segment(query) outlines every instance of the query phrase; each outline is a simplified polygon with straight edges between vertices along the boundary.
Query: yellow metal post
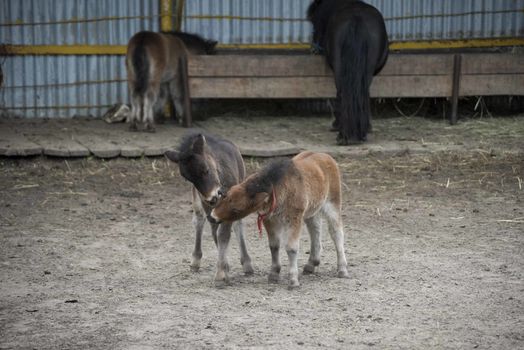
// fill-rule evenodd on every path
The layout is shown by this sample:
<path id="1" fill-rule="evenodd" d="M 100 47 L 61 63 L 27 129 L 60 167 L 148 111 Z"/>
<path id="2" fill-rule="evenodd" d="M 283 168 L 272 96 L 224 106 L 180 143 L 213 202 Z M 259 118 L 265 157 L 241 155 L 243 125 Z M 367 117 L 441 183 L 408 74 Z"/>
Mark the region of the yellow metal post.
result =
<path id="1" fill-rule="evenodd" d="M 166 32 L 173 31 L 172 11 L 173 5 L 172 0 L 160 0 L 160 30 Z M 174 111 L 172 105 L 168 99 L 164 107 L 164 115 L 167 119 L 174 115 Z"/>
<path id="2" fill-rule="evenodd" d="M 160 0 L 160 25 L 161 31 L 172 31 L 173 29 L 172 14 L 172 0 Z"/>

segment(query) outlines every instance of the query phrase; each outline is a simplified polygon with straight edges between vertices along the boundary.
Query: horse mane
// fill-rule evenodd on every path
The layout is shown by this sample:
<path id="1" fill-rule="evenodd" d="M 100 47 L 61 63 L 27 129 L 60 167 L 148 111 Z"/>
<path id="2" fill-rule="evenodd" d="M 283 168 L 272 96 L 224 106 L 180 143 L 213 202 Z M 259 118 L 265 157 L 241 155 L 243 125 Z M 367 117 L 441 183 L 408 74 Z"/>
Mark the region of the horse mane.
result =
<path id="1" fill-rule="evenodd" d="M 211 54 L 215 52 L 215 45 L 218 43 L 215 41 L 206 39 L 201 36 L 197 34 L 190 33 L 179 31 L 163 31 L 162 34 L 172 35 L 182 40 L 186 46 L 192 46 L 197 45 L 204 48 L 205 52 Z"/>
<path id="2" fill-rule="evenodd" d="M 268 193 L 271 192 L 272 188 L 281 182 L 288 170 L 294 167 L 292 160 L 288 158 L 283 158 L 281 159 L 275 160 L 270 163 L 266 166 L 251 179 L 246 185 L 246 192 L 250 197 L 254 197 L 258 193 L 264 192 Z"/>

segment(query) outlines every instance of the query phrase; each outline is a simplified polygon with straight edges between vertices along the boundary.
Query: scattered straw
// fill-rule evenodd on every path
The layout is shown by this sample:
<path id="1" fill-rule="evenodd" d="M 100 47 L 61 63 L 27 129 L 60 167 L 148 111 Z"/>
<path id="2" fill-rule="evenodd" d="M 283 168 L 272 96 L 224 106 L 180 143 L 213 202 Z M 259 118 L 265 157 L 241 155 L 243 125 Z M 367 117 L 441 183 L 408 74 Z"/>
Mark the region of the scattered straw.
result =
<path id="1" fill-rule="evenodd" d="M 19 184 L 21 185 L 16 185 L 12 188 L 15 190 L 25 189 L 39 187 L 39 184 Z"/>
<path id="2" fill-rule="evenodd" d="M 496 220 L 496 222 L 513 223 L 524 223 L 524 222 L 523 218 L 519 218 L 515 219 L 502 219 Z"/>

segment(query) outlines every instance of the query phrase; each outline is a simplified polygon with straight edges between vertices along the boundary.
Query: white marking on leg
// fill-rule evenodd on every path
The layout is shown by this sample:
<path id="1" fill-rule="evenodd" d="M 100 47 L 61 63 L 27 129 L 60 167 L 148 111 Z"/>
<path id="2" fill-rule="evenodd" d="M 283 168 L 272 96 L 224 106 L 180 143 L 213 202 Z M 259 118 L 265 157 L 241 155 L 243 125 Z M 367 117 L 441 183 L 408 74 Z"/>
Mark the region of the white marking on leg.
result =
<path id="1" fill-rule="evenodd" d="M 289 262 L 289 283 L 288 287 L 291 289 L 299 286 L 298 275 L 298 259 L 299 245 L 300 235 L 302 228 L 302 218 L 296 218 L 297 222 L 294 223 L 288 232 L 288 237 L 286 247 L 286 251 L 288 256 Z"/>
<path id="2" fill-rule="evenodd" d="M 336 247 L 337 257 L 337 261 L 338 277 L 348 277 L 347 267 L 347 263 L 345 255 L 344 244 L 344 234 L 341 222 L 340 212 L 333 204 L 328 202 L 324 205 L 323 210 L 326 216 L 330 235 Z"/>

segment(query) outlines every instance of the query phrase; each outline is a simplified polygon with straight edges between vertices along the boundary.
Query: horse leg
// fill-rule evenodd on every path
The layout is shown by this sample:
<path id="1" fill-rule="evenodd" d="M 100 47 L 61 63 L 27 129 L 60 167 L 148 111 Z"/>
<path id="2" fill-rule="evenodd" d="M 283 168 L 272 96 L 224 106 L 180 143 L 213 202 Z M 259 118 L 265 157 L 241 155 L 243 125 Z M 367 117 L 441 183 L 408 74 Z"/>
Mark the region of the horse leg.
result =
<path id="1" fill-rule="evenodd" d="M 321 242 L 321 234 L 322 218 L 318 215 L 313 217 L 306 220 L 305 221 L 310 237 L 311 242 L 310 255 L 308 261 L 304 267 L 303 274 L 309 274 L 314 273 L 315 269 L 320 263 L 320 254 L 322 249 Z"/>
<path id="2" fill-rule="evenodd" d="M 302 227 L 302 217 L 296 218 L 290 222 L 291 227 L 289 231 L 288 238 L 286 246 L 286 251 L 288 256 L 289 264 L 289 281 L 288 288 L 291 289 L 298 287 L 300 285 L 298 279 L 298 259 L 299 243 L 300 235 Z"/>
<path id="3" fill-rule="evenodd" d="M 193 250 L 193 260 L 190 265 L 191 271 L 196 272 L 200 269 L 200 262 L 202 258 L 202 236 L 204 232 L 204 225 L 206 221 L 206 214 L 202 205 L 200 198 L 196 192 L 196 189 L 193 188 L 191 192 L 193 201 L 193 225 L 195 228 L 195 247 Z"/>
<path id="4" fill-rule="evenodd" d="M 334 118 L 330 131 L 339 131 L 340 129 L 340 101 L 341 99 L 340 92 L 337 88 L 337 95 L 335 99 L 334 99 L 332 103 L 330 101 L 330 107 L 332 111 L 332 114 Z"/>
<path id="5" fill-rule="evenodd" d="M 128 118 L 129 128 L 130 131 L 136 131 L 138 130 L 137 123 L 140 117 L 141 111 L 141 98 L 135 93 L 131 93 L 131 112 Z"/>
<path id="6" fill-rule="evenodd" d="M 176 113 L 176 115 L 180 123 L 183 121 L 184 113 L 184 108 L 182 92 L 179 79 L 176 76 L 175 79 L 171 80 L 169 84 L 171 97 L 173 99 L 173 103 L 175 107 Z"/>
<path id="7" fill-rule="evenodd" d="M 338 207 L 332 203 L 327 203 L 324 207 L 324 212 L 326 216 L 328 225 L 329 232 L 332 239 L 335 244 L 337 255 L 337 277 L 342 278 L 348 278 L 349 276 L 347 269 L 347 263 L 345 255 L 344 246 L 344 234 L 341 222 L 339 205 Z"/>
<path id="8" fill-rule="evenodd" d="M 227 258 L 227 251 L 231 234 L 232 223 L 221 223 L 218 228 L 217 242 L 218 248 L 218 255 L 217 268 L 215 276 L 215 285 L 218 287 L 224 284 L 229 284 L 229 279 L 228 274 L 229 270 L 229 266 Z"/>
<path id="9" fill-rule="evenodd" d="M 251 262 L 251 259 L 247 251 L 246 243 L 245 243 L 243 231 L 243 224 L 242 220 L 237 220 L 233 225 L 233 229 L 237 235 L 237 239 L 239 243 L 240 251 L 240 256 L 241 254 L 240 260 L 243 267 L 244 273 L 247 275 L 252 275 L 254 272 Z"/>
<path id="10" fill-rule="evenodd" d="M 169 85 L 168 83 L 164 83 L 160 85 L 160 89 L 158 97 L 154 105 L 153 111 L 154 115 L 154 119 L 155 123 L 163 123 L 165 120 L 165 111 L 166 101 L 168 100 L 169 92 Z"/>
<path id="11" fill-rule="evenodd" d="M 280 256 L 279 252 L 280 248 L 280 237 L 282 229 L 273 224 L 264 224 L 268 234 L 268 238 L 269 246 L 271 254 L 272 262 L 269 275 L 268 276 L 268 283 L 278 283 L 280 278 L 281 265 L 280 262 Z"/>
<path id="12" fill-rule="evenodd" d="M 159 95 L 160 89 L 160 83 L 151 81 L 149 88 L 145 95 L 144 102 L 144 113 L 143 122 L 145 126 L 146 131 L 151 132 L 155 132 L 154 121 L 154 107 Z"/>

